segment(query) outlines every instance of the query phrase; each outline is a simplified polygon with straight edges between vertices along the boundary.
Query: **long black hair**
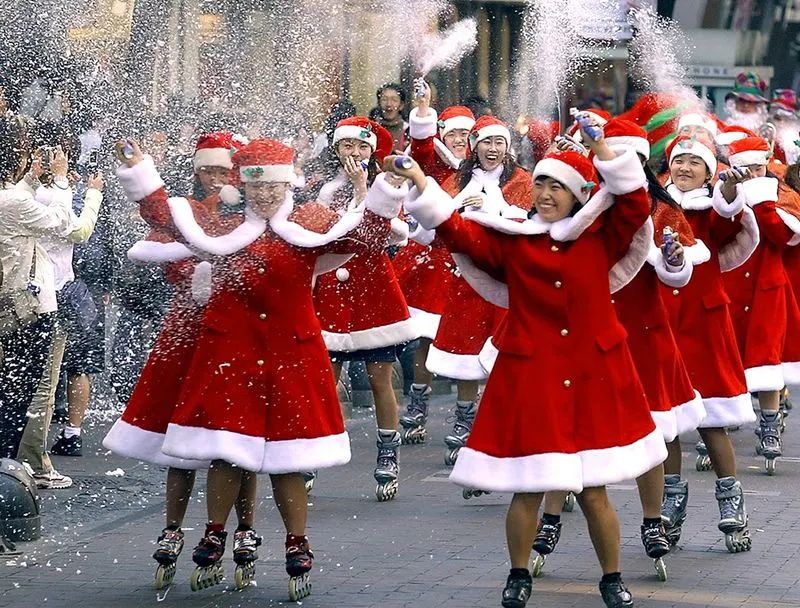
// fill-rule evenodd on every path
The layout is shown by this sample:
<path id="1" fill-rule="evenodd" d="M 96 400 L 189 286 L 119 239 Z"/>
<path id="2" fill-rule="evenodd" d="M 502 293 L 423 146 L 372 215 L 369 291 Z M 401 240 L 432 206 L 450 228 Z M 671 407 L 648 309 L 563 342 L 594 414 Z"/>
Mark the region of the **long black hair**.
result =
<path id="1" fill-rule="evenodd" d="M 655 211 L 659 201 L 676 208 L 681 206 L 674 200 L 655 174 L 648 164 L 644 164 L 644 171 L 648 184 L 648 192 L 651 202 L 651 216 Z"/>
<path id="2" fill-rule="evenodd" d="M 477 153 L 474 149 L 471 154 L 461 164 L 456 174 L 456 181 L 458 185 L 459 191 L 463 190 L 469 183 L 472 177 L 473 168 L 481 168 Z M 499 182 L 501 188 L 510 180 L 514 172 L 519 166 L 513 158 L 507 152 L 502 162 L 503 168 Z"/>

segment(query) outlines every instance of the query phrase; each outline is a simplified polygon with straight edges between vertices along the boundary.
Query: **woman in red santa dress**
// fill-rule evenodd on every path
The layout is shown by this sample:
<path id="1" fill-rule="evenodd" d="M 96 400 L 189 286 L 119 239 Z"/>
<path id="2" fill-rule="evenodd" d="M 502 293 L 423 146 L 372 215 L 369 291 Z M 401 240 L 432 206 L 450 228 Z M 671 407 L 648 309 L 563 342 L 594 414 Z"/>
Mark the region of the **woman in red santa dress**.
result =
<path id="1" fill-rule="evenodd" d="M 397 450 L 401 442 L 398 427 L 398 406 L 392 383 L 392 373 L 398 345 L 414 340 L 418 335 L 398 282 L 390 258 L 384 249 L 371 248 L 357 253 L 333 273 L 322 275 L 317 280 L 314 292 L 314 305 L 333 364 L 334 379 L 338 381 L 344 361 L 364 361 L 375 402 L 378 453 L 374 477 L 377 482 L 376 497 L 381 502 L 394 498 L 398 485 Z M 369 187 L 394 190 L 383 178 L 379 179 L 379 164 L 392 149 L 393 141 L 390 133 L 378 124 L 363 117 L 354 117 L 339 121 L 334 132 L 328 162 L 335 171 L 333 178 L 318 185 L 316 198 L 335 212 L 364 202 Z M 393 243 L 404 242 L 408 235 L 408 224 L 395 218 L 393 225 Z"/>
<path id="2" fill-rule="evenodd" d="M 746 207 L 738 185 L 743 176 L 732 168 L 723 172 L 723 177 L 712 189 L 711 182 L 717 167 L 714 145 L 708 140 L 698 137 L 678 137 L 666 148 L 671 178 L 666 190 L 681 207 L 694 235 L 708 247 L 711 257 L 709 261 L 696 267 L 687 286 L 680 288 L 661 286 L 671 325 L 694 387 L 703 397 L 706 416 L 698 428 L 717 476 L 716 492 L 720 513 L 719 529 L 724 533 L 729 551 L 737 552 L 751 548 L 742 484 L 736 479 L 736 462 L 734 449 L 726 429 L 755 420 L 729 309 L 730 300 L 724 289 L 723 274 L 745 263 L 757 246 L 759 239 L 758 227 L 752 210 Z M 667 480 L 666 493 L 689 495 L 687 482 L 673 477 L 674 485 Z"/>
<path id="3" fill-rule="evenodd" d="M 192 557 L 198 565 L 192 580 L 196 588 L 218 583 L 226 536 L 224 528 L 245 471 L 270 474 L 275 499 L 286 528 L 286 569 L 290 576 L 290 596 L 293 601 L 307 594 L 312 555 L 305 534 L 307 514 L 307 497 L 302 471 L 344 464 L 350 459 L 349 441 L 343 423 L 330 364 L 313 305 L 312 282 L 317 274 L 331 270 L 346 256 L 366 247 L 382 249 L 407 190 L 391 186 L 381 177 L 362 205 L 337 212 L 317 203 L 295 209 L 290 191 L 293 174 L 292 149 L 272 140 L 254 140 L 232 157 L 242 181 L 246 206 L 244 223 L 226 236 L 210 237 L 202 229 L 185 199 L 169 199 L 169 209 L 176 228 L 191 247 L 215 257 L 212 292 L 202 320 L 203 328 L 162 448 L 167 455 L 185 459 L 213 461 L 208 475 L 208 526 Z"/>
<path id="4" fill-rule="evenodd" d="M 478 407 L 479 382 L 488 376 L 479 363 L 479 355 L 502 316 L 503 311 L 480 296 L 463 277 L 458 276 L 451 283 L 447 297 L 447 304 L 426 361 L 427 370 L 435 374 L 457 380 L 456 420 L 452 432 L 445 439 L 448 449 L 445 456 L 446 465 L 453 465 L 469 435 Z M 441 188 L 455 199 L 462 209 L 479 208 L 478 213 L 496 216 L 520 217 L 531 207 L 532 180 L 529 173 L 517 165 L 509 153 L 512 138 L 506 125 L 494 117 L 484 116 L 477 120 L 468 137 L 467 157 L 456 172 L 444 181 Z M 427 388 L 412 395 L 412 400 L 400 421 L 404 429 L 404 441 L 410 443 L 423 442 L 426 436 L 427 401 L 422 399 Z M 453 256 L 457 265 L 459 257 Z"/>
<path id="5" fill-rule="evenodd" d="M 760 410 L 757 452 L 765 456 L 767 473 L 775 473 L 775 458 L 781 456 L 781 415 L 779 410 L 780 392 L 786 384 L 797 384 L 800 377 L 784 377 L 787 371 L 800 369 L 800 344 L 787 342 L 788 324 L 799 325 L 800 316 L 783 263 L 783 249 L 800 243 L 800 208 L 780 203 L 778 178 L 767 169 L 770 153 L 769 143 L 761 137 L 748 137 L 732 143 L 729 150 L 730 165 L 747 174 L 738 188 L 746 203 L 753 210 L 760 229 L 761 239 L 753 255 L 742 265 L 725 275 L 725 289 L 731 299 L 731 314 L 744 367 L 748 390 L 758 395 Z"/>
<path id="6" fill-rule="evenodd" d="M 116 421 L 103 441 L 105 447 L 128 457 L 168 466 L 166 493 L 166 525 L 158 539 L 154 558 L 159 564 L 155 585 L 160 588 L 169 584 L 175 572 L 175 563 L 183 548 L 184 534 L 181 528 L 194 484 L 196 468 L 208 468 L 208 461 L 193 461 L 167 456 L 161 450 L 169 421 L 177 404 L 184 377 L 189 367 L 201 328 L 201 322 L 210 287 L 210 263 L 196 259 L 193 252 L 175 240 L 178 236 L 165 220 L 145 211 L 153 229 L 146 240 L 135 244 L 128 254 L 132 262 L 165 264 L 165 276 L 175 288 L 172 305 L 134 391 L 120 419 Z M 232 166 L 231 152 L 241 147 L 242 143 L 228 132 L 204 134 L 198 138 L 194 155 L 195 187 L 191 203 L 198 220 L 208 233 L 217 236 L 231 231 L 242 222 L 242 209 L 233 200 L 223 201 Z M 151 159 L 142 155 L 134 143 L 134 157 L 123 158 L 124 163 L 117 171 L 123 189 L 134 200 L 140 202 L 143 210 L 160 207 L 166 210 L 167 193 Z M 234 539 L 234 554 L 250 552 L 258 538 L 253 529 L 257 479 L 254 473 L 244 475 L 236 507 L 239 523 Z"/>
<path id="7" fill-rule="evenodd" d="M 606 606 L 631 606 L 633 601 L 620 576 L 619 524 L 605 489 L 606 484 L 637 477 L 663 461 L 667 454 L 662 433 L 655 427 L 625 339 L 627 334 L 615 317 L 609 284 L 628 282 L 645 263 L 653 236 L 644 173 L 635 152 L 629 148 L 610 149 L 602 139 L 594 141 L 584 137 L 596 156 L 594 163 L 605 179 L 604 189 L 589 198 L 599 180 L 589 159 L 573 151 L 551 153 L 538 163 L 534 173 L 534 208 L 525 222 L 477 212 L 457 213 L 463 202 L 451 199 L 416 167 L 407 173 L 414 183 L 405 206 L 425 228 L 434 229 L 458 257 L 461 271 L 484 297 L 508 308 L 507 322 L 495 338 L 500 351 L 471 433 L 450 477 L 461 486 L 514 493 L 505 523 L 512 569 L 503 592 L 503 607 L 522 608 L 530 597 L 532 580 L 527 567 L 536 528 L 537 513 L 544 492 L 556 490 L 575 491 L 581 504 L 603 572 L 600 588 Z"/>

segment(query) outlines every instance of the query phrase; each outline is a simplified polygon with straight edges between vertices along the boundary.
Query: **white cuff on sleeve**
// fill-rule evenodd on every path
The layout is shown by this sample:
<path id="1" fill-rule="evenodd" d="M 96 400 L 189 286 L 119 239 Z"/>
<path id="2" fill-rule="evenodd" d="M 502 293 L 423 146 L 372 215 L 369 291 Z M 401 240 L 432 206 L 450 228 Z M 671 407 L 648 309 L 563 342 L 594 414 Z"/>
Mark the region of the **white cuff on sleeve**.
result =
<path id="1" fill-rule="evenodd" d="M 365 203 L 366 208 L 377 215 L 387 219 L 391 219 L 397 217 L 401 209 L 404 200 L 409 192 L 408 186 L 405 182 L 401 187 L 397 188 L 388 183 L 385 178 L 387 174 L 380 174 L 375 180 L 368 193 Z"/>
<path id="2" fill-rule="evenodd" d="M 633 192 L 644 186 L 647 182 L 641 162 L 637 153 L 633 147 L 624 145 L 611 146 L 612 151 L 617 154 L 616 158 L 609 160 L 601 160 L 595 157 L 593 162 L 603 179 L 604 187 L 611 193 L 615 195 L 621 195 Z"/>
<path id="3" fill-rule="evenodd" d="M 434 229 L 447 220 L 458 207 L 457 203 L 445 192 L 441 188 L 431 177 L 427 177 L 425 190 L 420 193 L 416 186 L 411 187 L 405 206 L 406 210 L 411 213 L 423 228 L 430 230 Z"/>
<path id="4" fill-rule="evenodd" d="M 155 192 L 164 186 L 164 183 L 155 167 L 152 157 L 146 154 L 142 161 L 131 167 L 123 165 L 117 168 L 116 173 L 125 192 L 129 199 L 135 202 L 141 201 L 147 196 Z"/>
<path id="5" fill-rule="evenodd" d="M 722 217 L 727 218 L 732 218 L 742 211 L 744 207 L 746 198 L 743 190 L 741 184 L 736 184 L 736 196 L 733 202 L 728 203 L 722 194 L 721 189 L 723 183 L 720 179 L 714 186 L 712 197 L 712 206 L 717 213 Z"/>

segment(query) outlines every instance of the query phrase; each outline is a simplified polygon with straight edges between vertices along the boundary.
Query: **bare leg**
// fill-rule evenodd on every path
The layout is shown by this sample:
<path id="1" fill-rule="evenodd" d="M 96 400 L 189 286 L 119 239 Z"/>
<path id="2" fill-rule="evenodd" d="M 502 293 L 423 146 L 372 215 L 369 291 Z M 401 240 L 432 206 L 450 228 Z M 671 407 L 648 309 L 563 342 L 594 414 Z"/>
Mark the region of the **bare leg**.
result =
<path id="1" fill-rule="evenodd" d="M 181 527 L 183 523 L 188 505 L 192 492 L 196 475 L 194 470 L 189 470 L 169 467 L 167 477 L 166 500 L 166 527 L 172 526 Z"/>
<path id="2" fill-rule="evenodd" d="M 659 519 L 661 515 L 661 510 L 663 494 L 664 474 L 664 466 L 660 464 L 637 478 L 636 481 L 639 493 L 640 501 L 642 505 L 643 515 L 644 519 Z"/>
<path id="3" fill-rule="evenodd" d="M 763 391 L 758 393 L 758 398 L 761 411 L 771 412 L 775 412 L 779 410 L 780 396 L 780 391 Z"/>
<path id="4" fill-rule="evenodd" d="M 477 401 L 479 390 L 479 381 L 458 381 L 457 386 L 457 400 L 469 402 L 472 401 Z"/>
<path id="5" fill-rule="evenodd" d="M 555 516 L 560 516 L 561 511 L 568 493 L 564 491 L 550 491 L 544 494 L 544 513 Z"/>
<path id="6" fill-rule="evenodd" d="M 506 516 L 506 530 L 508 550 L 512 568 L 528 568 L 533 542 L 535 538 L 539 507 L 543 497 L 543 493 L 516 493 L 513 497 Z"/>
<path id="7" fill-rule="evenodd" d="M 398 429 L 398 405 L 392 383 L 393 363 L 387 362 L 366 362 L 366 369 L 369 381 L 375 399 L 377 426 L 381 429 Z"/>
<path id="8" fill-rule="evenodd" d="M 597 487 L 595 488 L 585 488 L 583 492 L 577 495 L 577 499 L 586 519 L 590 536 L 604 575 L 620 571 L 620 529 L 616 513 L 608 498 L 605 487 Z"/>
<path id="9" fill-rule="evenodd" d="M 73 427 L 80 428 L 82 424 L 89 402 L 91 391 L 91 385 L 89 376 L 85 374 L 80 374 L 76 375 L 70 375 L 68 381 L 68 424 Z"/>
<path id="10" fill-rule="evenodd" d="M 714 470 L 718 478 L 726 477 L 730 476 L 735 477 L 737 472 L 736 465 L 735 450 L 725 428 L 701 428 L 697 429 L 706 445 Z"/>
<path id="11" fill-rule="evenodd" d="M 341 375 L 342 368 L 342 364 L 343 363 L 339 362 L 331 361 L 334 379 L 337 384 Z"/>
<path id="12" fill-rule="evenodd" d="M 664 472 L 665 475 L 670 475 L 675 474 L 680 475 L 682 468 L 682 454 L 681 449 L 680 440 L 677 436 L 673 441 L 667 444 L 668 455 L 666 460 L 663 464 Z"/>
<path id="13" fill-rule="evenodd" d="M 282 518 L 287 534 L 298 536 L 304 536 L 306 530 L 308 509 L 307 502 L 307 493 L 305 489 L 305 484 L 302 474 L 296 473 L 277 475 L 270 475 L 273 488 L 273 496 Z"/>
<path id="14" fill-rule="evenodd" d="M 432 341 L 428 338 L 419 338 L 419 344 L 414 356 L 414 383 L 430 386 L 433 380 L 433 374 L 427 370 L 426 365 L 427 358 Z"/>
<path id="15" fill-rule="evenodd" d="M 229 515 L 240 492 L 244 470 L 230 463 L 220 460 L 214 460 L 208 472 L 207 483 L 207 498 L 208 520 L 209 524 L 215 524 L 225 526 Z"/>
<path id="16" fill-rule="evenodd" d="M 235 505 L 239 524 L 252 528 L 254 525 L 255 512 L 257 496 L 257 475 L 249 471 L 244 471 L 239 491 Z"/>

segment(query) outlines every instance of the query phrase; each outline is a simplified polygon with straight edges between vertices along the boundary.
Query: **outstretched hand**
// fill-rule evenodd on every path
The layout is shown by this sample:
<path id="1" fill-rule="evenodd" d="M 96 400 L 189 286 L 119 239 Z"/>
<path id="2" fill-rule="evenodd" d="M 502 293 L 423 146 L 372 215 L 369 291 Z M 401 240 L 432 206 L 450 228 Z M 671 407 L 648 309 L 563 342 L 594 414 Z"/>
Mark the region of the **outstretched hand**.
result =
<path id="1" fill-rule="evenodd" d="M 424 173 L 417 162 L 411 158 L 400 155 L 389 155 L 384 160 L 383 168 L 385 172 L 397 175 L 409 180 L 417 187 L 420 192 L 424 190 L 426 182 L 426 177 Z M 397 159 L 410 159 L 410 166 L 406 168 L 396 162 Z"/>

